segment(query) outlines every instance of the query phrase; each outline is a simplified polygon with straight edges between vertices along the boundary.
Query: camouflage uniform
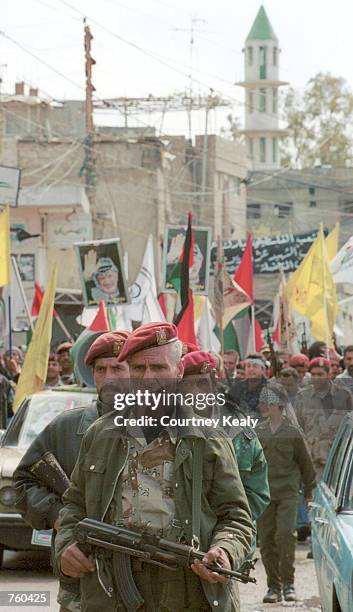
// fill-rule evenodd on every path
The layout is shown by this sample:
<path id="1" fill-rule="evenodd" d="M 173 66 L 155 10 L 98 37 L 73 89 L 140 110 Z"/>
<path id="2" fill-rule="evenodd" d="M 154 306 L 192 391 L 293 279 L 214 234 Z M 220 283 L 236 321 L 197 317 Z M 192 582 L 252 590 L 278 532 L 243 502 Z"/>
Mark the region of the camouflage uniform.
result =
<path id="1" fill-rule="evenodd" d="M 312 457 L 315 469 L 317 482 L 322 476 L 330 449 L 340 424 L 345 414 L 353 409 L 353 397 L 348 389 L 328 381 L 327 387 L 322 391 L 316 391 L 312 385 L 302 389 L 298 394 L 296 399 L 295 408 L 296 413 L 299 424 L 303 431 Z"/>
<path id="2" fill-rule="evenodd" d="M 175 508 L 173 486 L 175 451 L 175 441 L 167 432 L 163 432 L 160 436 L 148 444 L 144 437 L 136 438 L 130 437 L 129 454 L 122 476 L 122 493 L 123 521 L 125 526 L 132 529 L 149 529 L 149 531 L 164 537 L 170 537 L 173 526 L 173 518 L 175 514 Z M 117 501 L 115 496 L 112 502 L 109 514 L 110 522 L 114 524 L 118 520 Z"/>
<path id="3" fill-rule="evenodd" d="M 85 434 L 78 461 L 72 475 L 72 482 L 64 497 L 65 506 L 60 514 L 60 526 L 56 539 L 56 570 L 60 574 L 61 555 L 73 541 L 73 530 L 78 521 L 85 517 L 122 523 L 138 529 L 149 524 L 153 530 L 168 534 L 168 538 L 183 538 L 186 543 L 192 542 L 192 485 L 193 451 L 196 442 L 195 433 L 174 440 L 171 435 L 164 434 L 148 444 L 127 432 L 117 430 L 109 414 L 97 421 Z M 199 432 L 204 441 L 200 538 L 200 548 L 205 551 L 214 546 L 221 546 L 227 553 L 233 568 L 239 568 L 250 549 L 254 534 L 249 507 L 240 479 L 231 445 L 222 434 L 216 433 L 206 438 Z M 182 568 L 176 572 L 154 567 L 133 558 L 132 567 L 135 582 L 145 601 L 144 610 L 148 612 L 191 612 L 217 610 L 224 612 L 239 612 L 239 595 L 235 580 L 226 585 L 209 583 L 201 580 L 189 569 Z M 97 553 L 96 562 L 97 571 L 81 578 L 81 603 L 83 612 L 95 612 L 100 609 L 110 612 L 125 610 L 114 575 L 114 558 L 104 553 Z"/>

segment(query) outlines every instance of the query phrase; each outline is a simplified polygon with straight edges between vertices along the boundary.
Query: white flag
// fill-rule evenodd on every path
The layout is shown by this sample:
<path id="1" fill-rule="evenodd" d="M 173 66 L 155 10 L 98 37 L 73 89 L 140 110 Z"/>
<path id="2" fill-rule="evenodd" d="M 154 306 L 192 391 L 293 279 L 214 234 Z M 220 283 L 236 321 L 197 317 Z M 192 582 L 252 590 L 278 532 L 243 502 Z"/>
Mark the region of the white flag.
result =
<path id="1" fill-rule="evenodd" d="M 126 315 L 129 319 L 146 323 L 156 321 L 165 321 L 165 318 L 158 302 L 157 289 L 156 285 L 154 263 L 153 240 L 152 235 L 150 235 L 147 242 L 141 269 L 134 283 L 129 289 L 131 304 L 123 307 L 126 312 Z"/>
<path id="2" fill-rule="evenodd" d="M 196 322 L 198 343 L 201 351 L 212 351 L 218 353 L 220 350 L 220 342 L 213 330 L 215 329 L 216 323 L 211 311 L 211 305 L 208 298 L 204 297 L 204 303 L 200 319 Z M 204 296 L 194 296 L 200 298 Z"/>
<path id="3" fill-rule="evenodd" d="M 334 283 L 348 283 L 353 284 L 353 235 L 339 251 L 331 263 L 331 270 L 333 277 Z"/>

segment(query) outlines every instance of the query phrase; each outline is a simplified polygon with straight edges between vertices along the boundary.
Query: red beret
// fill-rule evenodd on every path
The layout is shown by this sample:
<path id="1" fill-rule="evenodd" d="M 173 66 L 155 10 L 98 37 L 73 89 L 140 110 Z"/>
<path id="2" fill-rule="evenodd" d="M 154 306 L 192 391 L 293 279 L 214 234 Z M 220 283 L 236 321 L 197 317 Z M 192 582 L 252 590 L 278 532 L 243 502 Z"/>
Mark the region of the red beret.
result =
<path id="1" fill-rule="evenodd" d="M 178 340 L 176 325 L 170 323 L 154 322 L 140 326 L 131 333 L 122 350 L 119 356 L 119 361 L 124 361 L 132 355 L 140 351 L 150 348 L 159 347 L 173 342 Z"/>
<path id="2" fill-rule="evenodd" d="M 289 365 L 292 367 L 306 365 L 310 364 L 309 363 L 309 359 L 306 355 L 302 354 L 297 354 L 292 356 L 291 356 L 289 360 Z"/>
<path id="3" fill-rule="evenodd" d="M 85 357 L 85 363 L 87 366 L 91 366 L 96 358 L 106 358 L 117 357 L 121 352 L 127 339 L 130 335 L 130 333 L 126 331 L 113 331 L 111 332 L 103 333 L 93 342 Z"/>
<path id="4" fill-rule="evenodd" d="M 319 367 L 323 368 L 327 371 L 329 371 L 330 367 L 330 362 L 329 360 L 322 357 L 316 357 L 309 362 L 309 370 L 310 372 L 313 367 Z"/>
<path id="5" fill-rule="evenodd" d="M 65 351 L 69 352 L 71 349 L 73 345 L 71 342 L 64 342 L 60 344 L 57 349 L 56 352 L 58 354 Z"/>
<path id="6" fill-rule="evenodd" d="M 183 357 L 182 361 L 184 368 L 184 376 L 196 374 L 204 374 L 208 373 L 212 370 L 216 370 L 217 366 L 217 362 L 214 356 L 207 352 L 195 351 L 187 354 Z"/>
<path id="7" fill-rule="evenodd" d="M 198 346 L 195 344 L 191 342 L 183 342 L 183 355 L 185 355 L 188 353 L 198 351 Z"/>

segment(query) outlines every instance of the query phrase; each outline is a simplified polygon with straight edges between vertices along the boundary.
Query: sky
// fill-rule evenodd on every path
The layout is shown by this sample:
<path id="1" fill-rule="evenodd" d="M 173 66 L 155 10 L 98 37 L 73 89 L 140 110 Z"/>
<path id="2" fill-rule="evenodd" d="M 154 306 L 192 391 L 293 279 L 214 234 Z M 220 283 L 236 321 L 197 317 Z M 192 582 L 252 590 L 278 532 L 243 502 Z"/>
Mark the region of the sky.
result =
<path id="1" fill-rule="evenodd" d="M 211 88 L 226 99 L 232 106 L 227 109 L 210 115 L 210 130 L 218 131 L 228 111 L 242 118 L 243 112 L 243 90 L 233 84 L 243 79 L 243 48 L 245 40 L 261 4 L 260 0 L 121 0 L 3 0 L 1 4 L 0 71 L 3 80 L 1 88 L 2 93 L 14 92 L 14 82 L 22 80 L 40 89 L 42 94 L 58 99 L 81 99 L 84 95 L 83 15 L 85 16 L 93 34 L 92 54 L 98 64 L 92 69 L 97 98 L 128 96 L 166 95 L 189 88 L 190 62 L 190 25 L 193 18 L 195 27 L 193 50 L 193 92 L 207 95 Z M 352 58 L 353 54 L 352 26 L 353 20 L 353 2 L 349 0 L 301 0 L 265 0 L 264 5 L 279 40 L 281 49 L 280 77 L 302 91 L 309 79 L 320 71 L 329 71 L 335 75 L 345 77 L 353 90 Z M 181 132 L 186 124 L 186 113 L 173 113 L 162 127 L 173 132 Z M 100 123 L 120 123 L 115 112 L 108 114 L 96 113 L 96 121 Z M 159 130 L 161 116 L 142 117 L 135 124 L 154 123 Z M 204 115 L 197 113 L 194 122 L 194 131 L 203 131 Z"/>

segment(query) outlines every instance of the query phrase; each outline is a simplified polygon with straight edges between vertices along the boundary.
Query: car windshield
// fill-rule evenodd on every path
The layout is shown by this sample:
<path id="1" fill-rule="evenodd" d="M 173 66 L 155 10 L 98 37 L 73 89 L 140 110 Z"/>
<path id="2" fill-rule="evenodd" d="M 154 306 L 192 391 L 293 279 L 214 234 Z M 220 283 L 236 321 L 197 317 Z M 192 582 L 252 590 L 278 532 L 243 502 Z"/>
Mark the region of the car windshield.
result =
<path id="1" fill-rule="evenodd" d="M 351 464 L 346 491 L 344 498 L 343 506 L 343 510 L 349 511 L 353 511 L 353 462 L 352 460 Z"/>
<path id="2" fill-rule="evenodd" d="M 62 392 L 55 393 L 51 396 L 45 395 L 38 395 L 31 398 L 29 404 L 21 431 L 18 440 L 18 446 L 21 448 L 27 448 L 38 434 L 58 415 L 65 410 L 85 405 L 89 405 L 95 396 L 88 393 L 79 393 Z"/>

